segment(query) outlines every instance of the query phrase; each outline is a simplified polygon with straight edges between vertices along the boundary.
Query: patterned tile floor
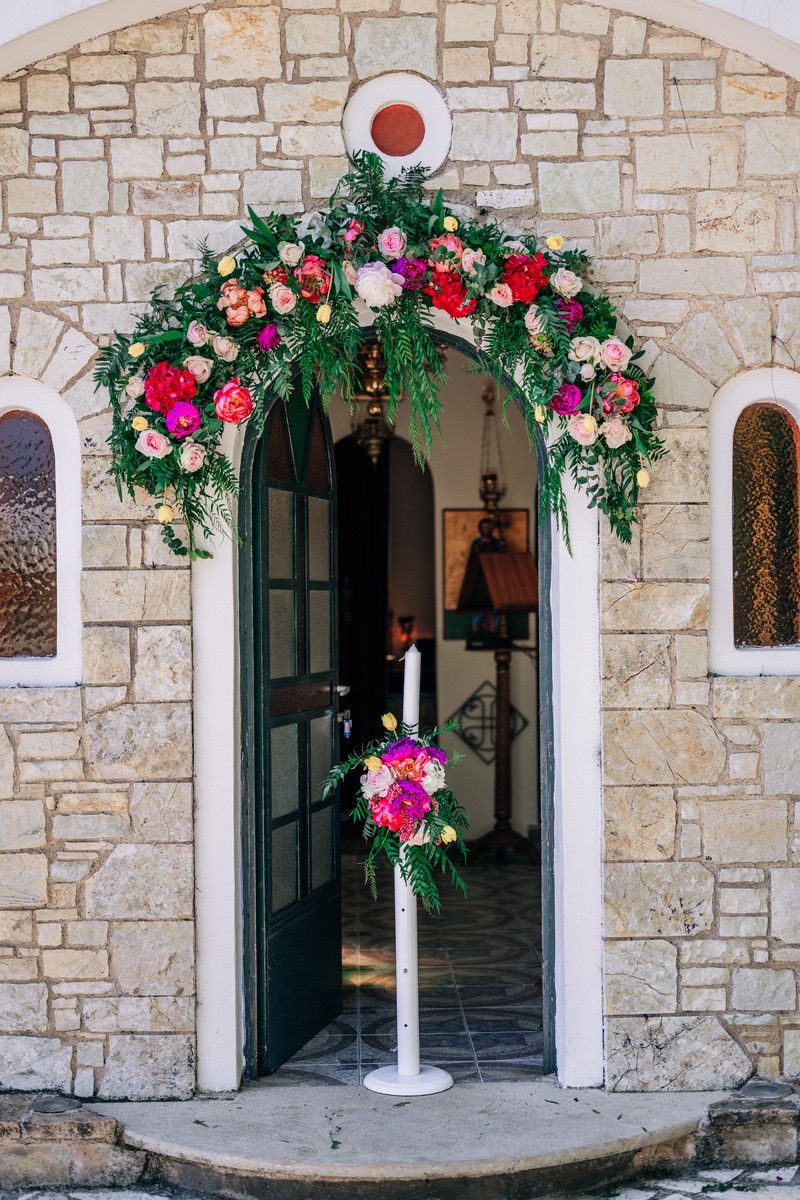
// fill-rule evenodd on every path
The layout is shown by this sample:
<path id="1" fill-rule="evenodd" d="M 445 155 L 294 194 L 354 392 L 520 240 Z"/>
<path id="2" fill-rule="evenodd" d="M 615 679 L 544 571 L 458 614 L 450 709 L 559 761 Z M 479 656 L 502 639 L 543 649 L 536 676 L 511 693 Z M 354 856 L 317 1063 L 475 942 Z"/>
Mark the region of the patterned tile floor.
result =
<path id="1" fill-rule="evenodd" d="M 419 909 L 420 1034 L 423 1061 L 445 1067 L 458 1081 L 516 1081 L 542 1074 L 542 999 L 540 887 L 539 870 L 517 856 L 499 864 L 487 856 L 465 869 L 469 896 L 446 895 L 442 915 L 436 919 Z M 388 868 L 379 880 L 379 901 L 375 903 L 364 886 L 361 867 L 355 854 L 343 856 L 343 941 L 344 1013 L 260 1085 L 272 1086 L 291 1083 L 358 1084 L 376 1066 L 394 1061 L 396 1045 L 392 877 Z"/>

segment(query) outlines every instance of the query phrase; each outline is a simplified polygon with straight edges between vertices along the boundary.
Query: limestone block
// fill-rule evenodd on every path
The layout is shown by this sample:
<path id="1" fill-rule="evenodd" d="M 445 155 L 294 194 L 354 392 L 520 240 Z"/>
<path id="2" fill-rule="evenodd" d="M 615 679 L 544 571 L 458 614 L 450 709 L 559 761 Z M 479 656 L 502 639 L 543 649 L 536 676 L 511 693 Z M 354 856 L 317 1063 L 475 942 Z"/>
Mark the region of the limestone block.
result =
<path id="1" fill-rule="evenodd" d="M 193 835 L 192 808 L 192 787 L 190 783 L 134 783 L 131 794 L 130 809 L 133 836 L 141 842 L 191 842 Z"/>
<path id="2" fill-rule="evenodd" d="M 738 191 L 699 191 L 696 200 L 696 247 L 700 250 L 706 249 L 724 253 L 769 252 L 775 250 L 776 219 L 776 199 L 769 194 Z"/>
<path id="3" fill-rule="evenodd" d="M 181 995 L 194 993 L 194 927 L 192 921 L 147 921 L 143 922 L 125 922 L 111 929 L 110 943 L 112 975 L 122 992 L 131 995 Z"/>
<path id="4" fill-rule="evenodd" d="M 41 377 L 43 383 L 59 392 L 63 392 L 71 381 L 85 369 L 96 353 L 97 346 L 77 328 L 67 328 L 52 360 Z M 94 385 L 92 380 L 92 390 L 94 390 Z"/>
<path id="5" fill-rule="evenodd" d="M 531 71 L 533 75 L 543 78 L 568 79 L 595 79 L 598 73 L 599 53 L 599 41 L 594 38 L 541 34 L 533 36 L 531 47 Z"/>
<path id="6" fill-rule="evenodd" d="M 16 723 L 75 723 L 81 720 L 80 688 L 23 688 L 0 688 L 0 721 Z"/>
<path id="7" fill-rule="evenodd" d="M 778 720 L 800 718 L 800 680 L 790 677 L 731 677 L 714 680 L 714 711 L 716 717 L 743 718 L 747 720 L 770 719 Z"/>
<path id="8" fill-rule="evenodd" d="M 301 157 L 324 155 L 341 157 L 346 152 L 340 126 L 304 126 L 285 126 L 281 127 L 280 142 L 282 151 L 286 156 Z"/>
<path id="9" fill-rule="evenodd" d="M 84 213 L 98 213 L 106 211 L 109 205 L 108 168 L 104 161 L 92 161 L 68 160 L 62 164 L 62 184 L 64 209 L 69 212 Z"/>
<path id="10" fill-rule="evenodd" d="M 602 586 L 602 598 L 603 626 L 606 631 L 628 632 L 638 630 L 704 629 L 708 623 L 708 585 L 696 583 L 630 583 L 626 582 L 608 582 Z"/>
<path id="11" fill-rule="evenodd" d="M 610 161 L 579 161 L 575 162 L 540 162 L 538 170 L 541 205 L 541 211 L 547 213 L 590 213 L 616 211 L 621 207 L 619 165 Z"/>
<path id="12" fill-rule="evenodd" d="M 48 1090 L 70 1092 L 72 1051 L 70 1045 L 64 1045 L 56 1038 L 17 1035 L 5 1036 L 0 1035 L 0 1088 L 23 1091 L 33 1091 Z"/>
<path id="13" fill-rule="evenodd" d="M 188 263 L 179 261 L 170 263 L 154 262 L 135 262 L 127 264 L 125 268 L 125 288 L 126 298 L 131 301 L 147 300 L 156 286 L 161 287 L 161 294 L 169 299 L 174 295 L 175 289 L 185 282 L 190 272 Z"/>
<path id="14" fill-rule="evenodd" d="M 745 160 L 744 169 L 747 174 L 772 176 L 777 175 L 795 175 L 800 169 L 800 118 L 787 116 L 751 117 L 745 120 Z"/>
<path id="15" fill-rule="evenodd" d="M 47 860 L 44 854 L 35 854 L 15 852 L 0 854 L 0 908 L 35 908 L 40 907 L 47 902 Z"/>
<path id="16" fill-rule="evenodd" d="M 193 997 L 114 997 L 104 998 L 88 997 L 82 1001 L 83 1020 L 86 1029 L 93 1032 L 109 1033 L 122 1032 L 142 1033 L 175 1032 L 192 1032 L 194 1028 L 194 1011 L 195 1003 Z"/>
<path id="17" fill-rule="evenodd" d="M 104 813 L 125 815 L 127 811 L 127 789 L 123 787 L 115 791 L 106 791 L 64 792 L 57 799 L 56 810 L 58 814 L 87 813 Z M 94 788 L 98 785 L 89 785 Z"/>
<path id="18" fill-rule="evenodd" d="M 721 82 L 721 108 L 724 113 L 786 112 L 787 104 L 787 81 L 785 77 L 761 75 L 725 74 Z"/>
<path id="19" fill-rule="evenodd" d="M 433 79 L 438 77 L 437 52 L 437 20 L 431 17 L 405 16 L 384 18 L 366 17 L 362 19 L 355 36 L 354 65 L 357 76 L 361 78 L 392 71 L 410 70 Z M 265 109 L 269 120 L 269 105 Z M 296 91 L 298 85 L 290 85 Z"/>
<path id="20" fill-rule="evenodd" d="M 580 33 L 604 34 L 608 32 L 609 19 L 609 12 L 603 8 L 596 7 L 592 4 L 578 3 L 571 3 L 562 6 L 560 17 L 560 26 L 562 30 Z"/>
<path id="21" fill-rule="evenodd" d="M 654 708 L 668 708 L 671 698 L 669 646 L 669 637 L 665 635 L 621 634 L 607 634 L 603 639 L 603 703 L 605 707 Z"/>
<path id="22" fill-rule="evenodd" d="M 239 117 L 258 116 L 259 112 L 257 90 L 253 87 L 235 86 L 227 87 L 206 88 L 205 93 L 205 102 L 208 115 L 214 117 Z"/>
<path id="23" fill-rule="evenodd" d="M 491 71 L 487 49 L 483 47 L 452 46 L 444 48 L 443 55 L 443 70 L 442 77 L 445 82 L 483 82 L 489 80 Z M 525 60 L 527 60 L 527 41 L 525 51 Z"/>
<path id="24" fill-rule="evenodd" d="M 170 222 L 167 227 L 169 257 L 173 259 L 180 258 L 190 259 L 197 254 L 198 239 L 206 239 L 213 252 L 228 249 L 241 238 L 236 235 L 237 227 L 242 232 L 236 222 L 203 220 L 204 221 L 178 221 Z M 273 176 L 300 176 L 300 172 L 289 171 L 283 172 L 263 172 L 267 181 Z M 249 176 L 245 175 L 245 199 L 247 203 L 247 180 Z M 155 269 L 158 264 L 151 264 Z"/>
<path id="25" fill-rule="evenodd" d="M 151 622 L 185 620 L 190 619 L 190 583 L 187 572 L 180 570 L 166 571 L 128 570 L 124 571 L 100 571 L 84 572 L 83 585 L 84 620 L 88 623 Z"/>
<path id="26" fill-rule="evenodd" d="M 70 63 L 71 80 L 76 83 L 113 82 L 128 82 L 136 77 L 136 61 L 127 54 L 107 55 L 90 54 L 73 58 Z"/>
<path id="27" fill-rule="evenodd" d="M 30 112 L 47 113 L 67 112 L 69 108 L 69 81 L 66 75 L 56 74 L 30 74 L 27 79 L 27 107 Z"/>
<path id="28" fill-rule="evenodd" d="M 639 273 L 639 286 L 642 293 L 685 296 L 690 295 L 706 298 L 710 295 L 744 295 L 747 286 L 745 261 L 742 257 L 699 257 L 660 259 L 646 259 L 641 262 Z"/>
<path id="29" fill-rule="evenodd" d="M 136 129 L 138 135 L 167 135 L 171 137 L 182 135 L 197 135 L 199 131 L 200 111 L 199 84 L 192 82 L 168 82 L 141 82 L 135 85 Z"/>
<path id="30" fill-rule="evenodd" d="M 40 848 L 46 844 L 44 802 L 37 800 L 9 800 L 0 802 L 0 851 L 9 851 Z"/>
<path id="31" fill-rule="evenodd" d="M 672 789 L 668 787 L 605 787 L 604 792 L 604 856 L 609 861 L 657 861 L 671 858 L 674 854 L 677 811 Z"/>
<path id="32" fill-rule="evenodd" d="M 0 1030 L 7 1034 L 46 1032 L 48 1027 L 47 996 L 47 986 L 43 983 L 0 983 Z"/>
<path id="33" fill-rule="evenodd" d="M 109 1052 L 97 1092 L 99 1098 L 136 1100 L 155 1099 L 188 1099 L 194 1090 L 194 1038 L 186 1034 L 166 1035 L 161 1034 L 143 1035 L 116 1034 L 110 1037 Z"/>
<path id="34" fill-rule="evenodd" d="M 529 34 L 537 28 L 538 16 L 538 0 L 500 0 L 500 22 L 503 30 L 508 33 L 520 33 Z"/>
<path id="35" fill-rule="evenodd" d="M 136 637 L 137 654 L 134 681 L 134 695 L 137 700 L 191 700 L 192 684 L 191 631 L 188 626 L 165 626 L 161 627 L 144 627 L 137 630 Z"/>
<path id="36" fill-rule="evenodd" d="M 62 304 L 72 304 L 82 301 L 99 300 L 105 298 L 105 290 L 102 267 L 63 267 L 50 269 L 46 268 L 36 269 L 32 272 L 33 293 L 35 301 L 52 302 Z"/>
<path id="37" fill-rule="evenodd" d="M 765 793 L 770 794 L 800 794 L 800 723 L 767 723 L 762 727 L 763 753 L 765 764 Z"/>
<path id="38" fill-rule="evenodd" d="M 127 86 L 120 84 L 103 83 L 105 84 L 76 85 L 73 94 L 74 109 L 95 109 L 128 108 L 130 99 Z"/>
<path id="39" fill-rule="evenodd" d="M 771 313 L 768 299 L 764 297 L 753 297 L 740 300 L 729 301 L 724 306 L 732 334 L 732 339 L 734 347 L 746 366 L 755 366 L 771 361 L 772 352 L 771 329 Z"/>
<path id="40" fill-rule="evenodd" d="M 725 745 L 710 723 L 701 713 L 690 710 L 652 710 L 639 712 L 611 711 L 604 715 L 604 766 L 607 783 L 623 785 L 656 784 L 713 784 L 720 778 L 725 765 Z"/>
<path id="41" fill-rule="evenodd" d="M 614 117 L 632 117 L 643 118 L 660 116 L 664 109 L 664 64 L 659 59 L 609 59 L 605 65 L 604 110 L 607 115 Z"/>
<path id="42" fill-rule="evenodd" d="M 131 677 L 130 633 L 128 627 L 116 626 L 85 626 L 83 632 L 83 648 L 84 682 L 91 685 L 110 685 L 127 683 Z"/>
<path id="43" fill-rule="evenodd" d="M 110 407 L 106 407 L 103 411 L 92 416 L 88 416 L 79 422 L 79 432 L 81 440 L 81 450 L 84 455 L 90 454 L 105 455 L 109 451 L 108 441 L 111 432 L 112 422 Z M 95 531 L 100 527 L 94 526 Z M 91 530 L 93 527 L 85 527 Z"/>
<path id="44" fill-rule="evenodd" d="M 14 755 L 10 740 L 4 728 L 0 725 L 0 799 L 10 798 L 13 794 L 14 784 Z"/>
<path id="45" fill-rule="evenodd" d="M 285 32 L 287 54 L 305 56 L 313 54 L 337 54 L 340 48 L 340 18 L 334 14 L 306 13 L 289 15 L 286 19 Z"/>
<path id="46" fill-rule="evenodd" d="M 183 24 L 179 21 L 172 22 L 162 17 L 156 22 L 144 24 L 136 24 L 115 33 L 115 47 L 118 51 L 129 52 L 139 51 L 154 54 L 177 54 L 183 49 Z"/>
<path id="47" fill-rule="evenodd" d="M 255 169 L 257 161 L 256 139 L 244 137 L 213 138 L 209 144 L 211 170 L 216 171 L 242 171 Z"/>
<path id="48" fill-rule="evenodd" d="M 84 521 L 141 521 L 151 502 L 144 492 L 139 492 L 137 498 L 131 498 L 124 492 L 122 499 L 118 496 L 114 481 L 108 473 L 109 459 L 99 456 L 84 458 L 82 464 L 82 504 Z M 84 610 L 84 620 L 90 623 L 93 619 L 89 611 Z M 134 581 L 133 588 L 138 586 Z"/>
<path id="49" fill-rule="evenodd" d="M 706 311 L 695 315 L 673 335 L 674 343 L 687 359 L 691 362 L 715 384 L 719 386 L 740 368 L 738 359 L 713 316 Z"/>
<path id="50" fill-rule="evenodd" d="M 701 133 L 695 130 L 689 139 L 687 134 L 641 135 L 636 137 L 637 185 L 641 190 L 662 192 L 674 190 L 735 187 L 738 181 L 739 138 L 733 131 Z"/>
<path id="51" fill-rule="evenodd" d="M 607 1087 L 612 1091 L 637 1091 L 733 1089 L 741 1085 L 752 1072 L 751 1062 L 736 1040 L 727 1033 L 715 1016 L 666 1016 L 662 1017 L 616 1017 L 608 1020 L 606 1031 L 607 1063 Z"/>
<path id="52" fill-rule="evenodd" d="M 31 945 L 34 940 L 32 913 L 10 911 L 12 912 L 0 912 L 0 944 L 5 946 L 14 945 Z"/>
<path id="53" fill-rule="evenodd" d="M 339 123 L 348 91 L 347 81 L 327 80 L 305 84 L 267 83 L 263 89 L 265 120 L 277 123 Z M 367 24 L 366 20 L 361 24 L 361 29 Z M 385 71 L 391 68 L 381 67 Z"/>
<path id="54" fill-rule="evenodd" d="M 19 319 L 13 365 L 14 373 L 39 377 L 43 372 L 55 348 L 56 342 L 64 327 L 62 323 L 57 317 L 31 309 L 23 309 Z"/>
<path id="55" fill-rule="evenodd" d="M 631 248 L 635 245 L 637 253 L 642 255 L 658 253 L 660 243 L 657 217 L 653 215 L 642 216 L 606 217 L 601 219 L 598 224 L 600 240 L 600 250 L 603 256 L 630 256 Z"/>
<path id="56" fill-rule="evenodd" d="M 53 818 L 53 840 L 77 841 L 84 842 L 92 840 L 109 841 L 127 837 L 131 831 L 127 815 L 102 813 L 79 813 L 75 814 L 56 814 Z"/>
<path id="57" fill-rule="evenodd" d="M 133 185 L 132 207 L 138 214 L 163 216 L 180 215 L 190 215 L 199 213 L 199 187 L 197 182 L 192 180 L 161 180 L 157 182 L 137 183 Z"/>
<path id="58" fill-rule="evenodd" d="M 675 1012 L 677 1007 L 677 950 L 670 942 L 659 939 L 644 940 L 606 941 L 604 947 L 605 1012 L 609 1015 L 645 1015 Z"/>
<path id="59" fill-rule="evenodd" d="M 643 514 L 643 546 L 645 574 L 649 579 L 707 579 L 709 575 L 709 518 L 707 505 L 662 505 L 652 504 L 645 507 Z"/>
<path id="60" fill-rule="evenodd" d="M 0 177 L 7 177 L 27 174 L 29 163 L 29 137 L 28 132 L 18 128 L 1 128 L 0 133 Z"/>
<path id="61" fill-rule="evenodd" d="M 518 120 L 516 114 L 491 112 L 462 112 L 453 114 L 453 136 L 450 156 L 453 161 L 513 161 L 517 158 Z"/>
<path id="62" fill-rule="evenodd" d="M 445 9 L 444 39 L 446 43 L 459 42 L 490 42 L 494 40 L 494 35 L 496 16 L 496 5 L 488 3 L 466 3 L 449 1 Z"/>
<path id="63" fill-rule="evenodd" d="M 796 1003 L 796 987 L 794 973 L 791 969 L 779 969 L 763 966 L 755 968 L 738 967 L 733 970 L 733 983 L 732 1000 L 733 1008 L 739 1011 L 759 1012 L 770 1011 L 793 1011 Z"/>
<path id="64" fill-rule="evenodd" d="M 774 868 L 770 873 L 771 891 L 770 895 L 771 929 L 772 936 L 790 945 L 800 945 L 800 868 Z"/>
<path id="65" fill-rule="evenodd" d="M 162 704 L 156 708 L 147 704 L 121 704 L 90 717 L 85 726 L 89 776 L 96 780 L 115 780 L 178 779 L 190 777 L 192 753 L 190 708 L 185 704 Z"/>
<path id="66" fill-rule="evenodd" d="M 42 969 L 44 978 L 62 980 L 95 980 L 108 978 L 108 952 L 104 949 L 74 949 L 56 948 L 42 950 Z"/>
<path id="67" fill-rule="evenodd" d="M 214 9 L 206 14 L 203 19 L 205 39 L 206 79 L 211 80 L 250 80 L 264 78 L 280 78 L 282 72 L 279 21 L 279 13 L 276 8 L 250 7 Z"/>
<path id="68" fill-rule="evenodd" d="M 614 19 L 612 49 L 613 55 L 638 55 L 642 53 L 647 26 L 646 22 L 640 18 L 631 16 L 623 16 Z"/>
<path id="69" fill-rule="evenodd" d="M 592 111 L 596 108 L 596 94 L 594 85 L 580 82 L 552 81 L 527 81 L 516 83 L 514 89 L 516 106 L 522 109 L 541 110 L 548 112 L 560 110 L 575 111 L 585 110 Z"/>
<path id="70" fill-rule="evenodd" d="M 660 431 L 671 451 L 666 458 L 658 462 L 652 473 L 650 487 L 642 498 L 645 503 L 702 503 L 708 500 L 708 433 L 706 428 L 671 428 Z"/>
<path id="71" fill-rule="evenodd" d="M 187 845 L 128 845 L 115 846 L 107 859 L 87 881 L 85 887 L 87 917 L 101 919 L 191 919 L 193 910 L 192 847 Z"/>
<path id="72" fill-rule="evenodd" d="M 689 937 L 712 928 L 714 918 L 713 909 L 714 876 L 702 864 L 694 862 L 653 862 L 649 863 L 607 863 L 605 875 L 605 934 L 612 938 Z"/>
<path id="73" fill-rule="evenodd" d="M 10 179 L 7 184 L 7 207 L 9 214 L 18 214 L 22 213 L 35 214 L 55 213 L 57 208 L 55 185 L 52 180 L 35 178 Z"/>
<path id="74" fill-rule="evenodd" d="M 116 262 L 122 260 L 131 260 L 140 261 L 144 256 L 144 224 L 139 218 L 131 216 L 102 216 L 95 219 L 94 226 L 94 245 L 95 257 L 102 262 Z"/>
<path id="75" fill-rule="evenodd" d="M 675 639 L 675 646 L 677 675 L 678 679 L 705 679 L 708 674 L 708 642 L 706 637 L 700 636 L 678 635 Z"/>
<path id="76" fill-rule="evenodd" d="M 708 862 L 722 863 L 785 862 L 787 857 L 787 806 L 785 801 L 749 798 L 738 800 L 708 800 L 702 804 L 701 813 L 704 856 Z"/>
<path id="77" fill-rule="evenodd" d="M 778 301 L 777 337 L 774 346 L 774 353 L 775 363 L 795 367 L 800 351 L 800 328 L 797 323 L 800 316 L 800 300 L 793 296 Z"/>

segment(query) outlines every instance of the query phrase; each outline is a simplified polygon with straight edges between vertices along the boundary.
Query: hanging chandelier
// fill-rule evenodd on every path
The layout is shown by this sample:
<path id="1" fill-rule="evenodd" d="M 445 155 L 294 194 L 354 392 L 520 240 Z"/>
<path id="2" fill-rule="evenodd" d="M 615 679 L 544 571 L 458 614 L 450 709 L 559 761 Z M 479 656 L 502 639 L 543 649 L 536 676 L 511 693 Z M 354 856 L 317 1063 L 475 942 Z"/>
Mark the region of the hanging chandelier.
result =
<path id="1" fill-rule="evenodd" d="M 381 343 L 373 339 L 363 343 L 358 353 L 358 364 L 361 386 L 354 394 L 355 407 L 352 418 L 351 433 L 358 446 L 364 449 L 374 467 L 378 465 L 385 445 L 395 433 L 394 423 L 388 420 L 389 391 L 385 381 L 386 366 Z M 446 365 L 446 349 L 442 344 L 436 344 L 436 352 L 442 366 Z"/>
<path id="2" fill-rule="evenodd" d="M 506 491 L 500 436 L 495 413 L 496 391 L 493 382 L 487 382 L 483 389 L 482 398 L 485 407 L 482 430 L 479 494 L 485 510 L 495 516 Z"/>

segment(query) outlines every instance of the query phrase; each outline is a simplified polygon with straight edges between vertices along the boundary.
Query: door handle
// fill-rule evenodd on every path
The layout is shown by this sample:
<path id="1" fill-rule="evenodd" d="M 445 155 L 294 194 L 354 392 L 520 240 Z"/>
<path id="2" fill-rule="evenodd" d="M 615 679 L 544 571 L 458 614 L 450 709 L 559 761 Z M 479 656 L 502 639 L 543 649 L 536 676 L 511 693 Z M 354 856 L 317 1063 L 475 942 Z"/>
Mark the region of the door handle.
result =
<path id="1" fill-rule="evenodd" d="M 350 686 L 341 684 L 340 685 L 336 685 L 335 690 L 338 695 L 343 698 L 349 694 L 351 690 Z"/>

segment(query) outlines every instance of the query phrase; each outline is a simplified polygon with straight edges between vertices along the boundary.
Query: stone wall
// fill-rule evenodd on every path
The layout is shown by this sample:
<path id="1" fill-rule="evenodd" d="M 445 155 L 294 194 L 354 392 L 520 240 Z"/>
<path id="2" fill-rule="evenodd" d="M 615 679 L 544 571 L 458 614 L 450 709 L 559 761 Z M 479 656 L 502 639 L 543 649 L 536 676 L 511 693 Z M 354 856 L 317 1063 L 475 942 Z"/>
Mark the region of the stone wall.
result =
<path id="1" fill-rule="evenodd" d="M 791 366 L 800 347 L 796 184 L 800 147 L 796 82 L 709 42 L 592 4 L 534 0 L 470 3 L 418 0 L 287 0 L 281 6 L 220 0 L 98 38 L 0 82 L 0 370 L 40 378 L 65 395 L 80 423 L 84 460 L 84 687 L 0 692 L 0 1087 L 72 1087 L 80 1095 L 183 1096 L 193 1089 L 193 938 L 189 571 L 163 551 L 149 506 L 118 501 L 105 471 L 107 415 L 90 381 L 92 348 L 129 321 L 154 286 L 184 279 L 201 237 L 220 250 L 234 244 L 245 205 L 301 211 L 326 196 L 344 167 L 340 122 L 344 101 L 359 81 L 387 69 L 412 69 L 439 82 L 454 114 L 452 154 L 436 180 L 449 202 L 486 209 L 523 228 L 562 233 L 595 255 L 595 280 L 614 296 L 655 368 L 671 456 L 657 469 L 631 549 L 603 539 L 607 1041 L 609 1085 L 620 1089 L 735 1085 L 754 1068 L 767 1075 L 800 1073 L 800 1025 L 796 989 L 800 881 L 794 830 L 800 686 L 795 679 L 708 678 L 708 408 L 716 387 L 740 370 L 774 361 Z"/>

